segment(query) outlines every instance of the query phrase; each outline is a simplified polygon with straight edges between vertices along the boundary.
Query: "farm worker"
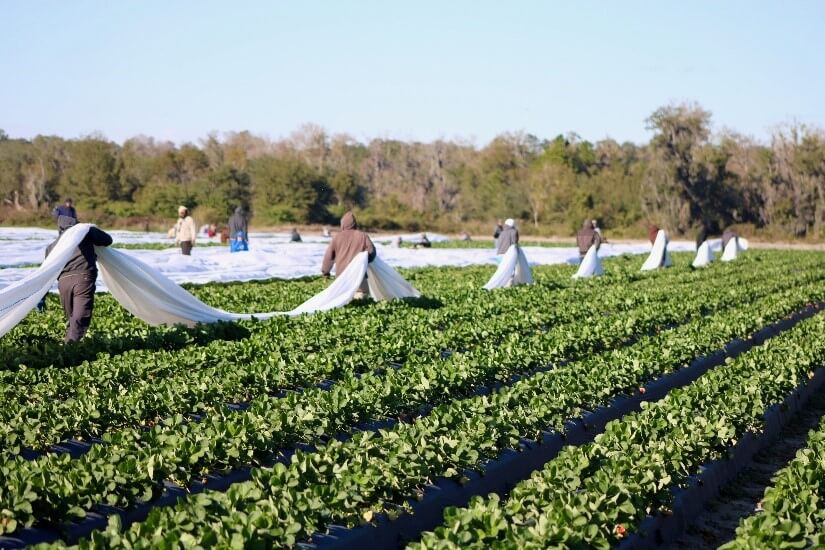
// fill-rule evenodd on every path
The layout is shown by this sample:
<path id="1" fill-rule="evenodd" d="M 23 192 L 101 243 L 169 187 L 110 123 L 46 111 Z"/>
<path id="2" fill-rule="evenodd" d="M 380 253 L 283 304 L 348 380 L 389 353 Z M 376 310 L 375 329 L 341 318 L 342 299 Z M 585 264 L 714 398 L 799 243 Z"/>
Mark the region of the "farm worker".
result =
<path id="1" fill-rule="evenodd" d="M 238 206 L 233 214 L 230 218 L 228 222 L 230 248 L 230 252 L 248 251 L 248 219 L 243 207 Z"/>
<path id="2" fill-rule="evenodd" d="M 194 219 L 189 214 L 188 208 L 184 206 L 179 206 L 178 211 L 179 217 L 174 228 L 175 244 L 180 247 L 183 255 L 190 255 L 196 240 L 197 230 Z"/>
<path id="3" fill-rule="evenodd" d="M 302 239 L 297 229 L 298 228 L 293 227 L 292 232 L 291 230 L 290 242 L 302 242 Z"/>
<path id="4" fill-rule="evenodd" d="M 596 219 L 593 219 L 591 223 L 592 227 L 595 232 L 599 237 L 600 241 L 600 244 L 608 241 L 604 238 L 601 230 Z"/>
<path id="5" fill-rule="evenodd" d="M 422 247 L 425 248 L 431 248 L 432 245 L 427 236 L 426 233 L 422 233 L 420 237 L 420 240 L 414 244 L 414 248 Z"/>
<path id="6" fill-rule="evenodd" d="M 75 209 L 73 206 L 73 201 L 71 198 L 67 197 L 64 201 L 63 205 L 55 207 L 52 212 L 55 219 L 57 219 L 61 216 L 72 217 L 70 218 L 78 219 L 78 217 Z"/>
<path id="7" fill-rule="evenodd" d="M 580 230 L 577 232 L 576 239 L 579 252 L 580 258 L 584 257 L 591 246 L 595 245 L 598 249 L 602 241 L 600 233 L 596 231 L 591 220 L 585 220 Z"/>
<path id="8" fill-rule="evenodd" d="M 361 252 L 368 251 L 368 262 L 372 262 L 376 256 L 376 250 L 368 235 L 364 232 L 358 229 L 356 217 L 350 210 L 341 218 L 341 232 L 334 235 L 325 253 L 322 264 L 321 271 L 325 277 L 329 277 L 334 264 L 337 274 L 342 274 L 353 259 Z M 369 291 L 366 275 L 354 298 L 359 299 L 365 297 Z"/>
<path id="9" fill-rule="evenodd" d="M 94 305 L 95 285 L 97 273 L 95 246 L 109 246 L 114 241 L 110 235 L 92 225 L 87 234 L 78 246 L 76 252 L 68 261 L 58 277 L 58 289 L 67 322 L 66 342 L 78 341 L 83 338 L 90 324 Z M 59 237 L 46 249 L 46 256 L 50 253 L 58 242 L 65 230 L 77 224 L 77 219 L 60 215 L 58 219 Z"/>
<path id="10" fill-rule="evenodd" d="M 471 240 L 471 236 L 465 231 L 462 231 L 459 236 L 459 240 L 462 241 L 469 241 Z"/>
<path id="11" fill-rule="evenodd" d="M 723 232 L 721 246 L 723 251 L 728 243 L 730 241 L 734 239 L 738 239 L 737 233 L 730 228 L 728 228 Z"/>
<path id="12" fill-rule="evenodd" d="M 517 244 L 519 241 L 519 233 L 515 226 L 515 222 L 512 218 L 508 218 L 505 222 L 497 238 L 497 249 L 496 254 L 501 255 L 505 254 L 511 245 Z"/>

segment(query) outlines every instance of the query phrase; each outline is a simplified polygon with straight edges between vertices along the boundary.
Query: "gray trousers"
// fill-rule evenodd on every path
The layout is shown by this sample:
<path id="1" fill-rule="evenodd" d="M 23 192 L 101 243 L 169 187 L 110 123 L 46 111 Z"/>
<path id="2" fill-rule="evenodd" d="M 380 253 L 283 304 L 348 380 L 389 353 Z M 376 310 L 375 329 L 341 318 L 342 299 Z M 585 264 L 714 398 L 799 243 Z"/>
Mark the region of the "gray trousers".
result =
<path id="1" fill-rule="evenodd" d="M 96 277 L 89 273 L 74 275 L 67 275 L 58 280 L 58 286 L 60 298 L 67 321 L 67 332 L 65 338 L 66 342 L 81 340 L 88 329 L 91 322 L 94 304 L 95 284 Z"/>
<path id="2" fill-rule="evenodd" d="M 181 241 L 180 244 L 182 255 L 191 255 L 191 250 L 192 252 L 193 245 L 192 241 Z"/>

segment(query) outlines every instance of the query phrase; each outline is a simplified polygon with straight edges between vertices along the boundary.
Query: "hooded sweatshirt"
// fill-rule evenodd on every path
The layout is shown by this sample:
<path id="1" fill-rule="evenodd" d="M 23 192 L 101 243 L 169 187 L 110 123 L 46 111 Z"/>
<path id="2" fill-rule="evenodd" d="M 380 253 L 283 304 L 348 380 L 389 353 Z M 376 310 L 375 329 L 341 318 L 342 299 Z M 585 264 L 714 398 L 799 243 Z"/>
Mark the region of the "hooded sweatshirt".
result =
<path id="1" fill-rule="evenodd" d="M 657 236 L 660 229 L 657 225 L 653 224 L 649 224 L 648 229 L 648 237 L 651 244 L 654 244 Z"/>
<path id="2" fill-rule="evenodd" d="M 595 230 L 589 220 L 586 220 L 583 224 L 581 229 L 577 233 L 576 239 L 578 248 L 580 255 L 584 256 L 592 245 L 600 246 L 601 242 L 601 237 Z"/>
<path id="3" fill-rule="evenodd" d="M 110 246 L 114 240 L 110 235 L 94 226 L 91 226 L 87 234 L 78 246 L 74 254 L 68 261 L 58 278 L 70 275 L 87 275 L 91 277 L 97 277 L 96 254 L 93 246 Z M 45 256 L 48 256 L 61 238 L 66 229 L 76 225 L 77 219 L 62 215 L 57 218 L 60 234 L 56 240 L 47 247 Z"/>
<path id="4" fill-rule="evenodd" d="M 239 232 L 243 232 L 244 239 L 248 239 L 248 221 L 245 215 L 242 207 L 238 207 L 228 221 L 228 226 L 230 235 L 230 239 L 235 239 Z"/>
<path id="5" fill-rule="evenodd" d="M 336 274 L 342 274 L 353 259 L 360 253 L 364 251 L 368 251 L 368 261 L 372 262 L 376 256 L 375 247 L 366 233 L 357 229 L 357 222 L 353 212 L 348 212 L 341 218 L 341 232 L 334 235 L 328 247 L 324 256 L 321 271 L 323 275 L 329 275 L 334 265 L 336 270 Z"/>
<path id="6" fill-rule="evenodd" d="M 519 237 L 518 230 L 512 226 L 504 225 L 497 239 L 497 249 L 496 253 L 500 255 L 506 253 L 510 246 L 519 242 Z"/>

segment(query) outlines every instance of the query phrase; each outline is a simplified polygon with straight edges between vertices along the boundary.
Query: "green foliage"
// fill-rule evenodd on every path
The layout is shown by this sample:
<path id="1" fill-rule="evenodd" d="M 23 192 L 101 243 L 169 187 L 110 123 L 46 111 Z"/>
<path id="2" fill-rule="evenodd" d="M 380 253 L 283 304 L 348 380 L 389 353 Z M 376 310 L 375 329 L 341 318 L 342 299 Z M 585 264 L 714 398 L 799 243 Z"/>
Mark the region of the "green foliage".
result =
<path id="1" fill-rule="evenodd" d="M 324 221 L 322 198 L 328 198 L 329 190 L 323 177 L 308 164 L 295 155 L 283 158 L 263 157 L 252 161 L 249 168 L 254 195 L 253 207 L 258 220 L 269 223 Z"/>
<path id="2" fill-rule="evenodd" d="M 674 488 L 685 485 L 707 463 L 724 459 L 743 434 L 761 430 L 766 410 L 779 404 L 805 382 L 810 365 L 820 365 L 825 358 L 825 342 L 815 336 L 825 329 L 825 317 L 819 315 L 713 370 L 685 388 L 672 390 L 663 400 L 644 405 L 641 411 L 609 423 L 593 443 L 563 449 L 557 457 L 511 491 L 505 502 L 496 497 L 474 499 L 467 509 L 447 509 L 444 525 L 425 535 L 411 548 L 488 548 L 495 545 L 517 548 L 576 547 L 615 548 L 627 534 L 636 532 L 647 515 L 668 514 Z M 809 525 L 768 517 L 761 532 L 753 530 L 749 536 L 740 531 L 740 545 L 730 545 L 736 548 L 806 548 L 811 540 L 803 534 L 822 531 L 803 515 L 798 518 Z M 808 510 L 816 510 L 816 497 L 809 491 L 798 494 Z M 787 499 L 778 506 L 784 513 L 788 504 Z M 674 349 L 667 345 L 665 357 Z"/>
<path id="3" fill-rule="evenodd" d="M 249 175 L 229 167 L 223 167 L 198 180 L 193 184 L 196 194 L 197 205 L 211 209 L 218 217 L 228 218 L 238 206 L 248 209 L 251 201 L 251 181 Z"/>
<path id="4" fill-rule="evenodd" d="M 0 500 L 7 526 L 57 524 L 82 516 L 100 503 L 123 507 L 158 497 L 166 480 L 187 486 L 211 471 L 254 465 L 251 482 L 234 484 L 226 493 L 211 491 L 153 511 L 146 520 L 124 529 L 116 522 L 82 543 L 91 547 L 158 543 L 161 532 L 167 545 L 291 545 L 334 523 L 357 525 L 379 511 L 397 515 L 428 481 L 439 476 L 460 479 L 465 468 L 476 469 L 525 437 L 537 439 L 545 429 L 563 430 L 564 423 L 689 362 L 792 312 L 808 302 L 825 297 L 822 261 L 817 254 L 752 253 L 737 262 L 699 271 L 676 269 L 640 275 L 638 257 L 606 261 L 607 276 L 595 281 L 571 281 L 572 265 L 536 269 L 537 284 L 494 293 L 478 289 L 491 272 L 491 267 L 405 271 L 405 275 L 431 299 L 357 305 L 312 316 L 228 325 L 216 334 L 217 327 L 148 329 L 104 297 L 90 333 L 90 348 L 69 348 L 58 363 L 23 369 L 16 357 L 56 361 L 53 355 L 35 353 L 48 334 L 56 341 L 62 326 L 59 312 L 28 319 L 11 333 L 0 373 L 3 481 Z M 207 286 L 192 288 L 206 302 L 229 309 L 286 309 L 318 291 L 326 283 L 318 279 Z M 101 436 L 107 441 L 76 460 L 50 453 L 30 462 L 17 456 L 22 447 L 44 448 L 64 438 Z M 798 346 L 823 330 L 820 322 L 793 340 L 794 359 L 783 372 L 766 371 L 762 376 L 777 388 L 767 398 L 783 395 L 809 346 Z M 95 340 L 100 333 L 154 338 L 147 346 L 110 356 L 115 341 Z M 286 465 L 267 466 L 276 452 L 308 443 L 317 446 L 314 451 L 298 451 Z M 697 401 L 679 401 L 681 419 L 716 397 L 704 385 Z M 359 423 L 391 417 L 409 420 L 377 432 L 354 429 Z M 499 382 L 508 382 L 493 393 L 477 395 L 473 390 Z M 328 436 L 344 433 L 353 437 L 344 443 Z M 336 382 L 327 389 L 314 386 L 325 379 Z M 240 412 L 224 404 L 248 402 Z M 687 265 L 688 255 L 676 255 L 677 264 Z M 501 521 L 484 523 L 501 532 Z M 617 514 L 633 514 L 624 503 Z M 229 331 L 240 325 L 248 334 Z M 206 415 L 195 423 L 191 414 Z"/>

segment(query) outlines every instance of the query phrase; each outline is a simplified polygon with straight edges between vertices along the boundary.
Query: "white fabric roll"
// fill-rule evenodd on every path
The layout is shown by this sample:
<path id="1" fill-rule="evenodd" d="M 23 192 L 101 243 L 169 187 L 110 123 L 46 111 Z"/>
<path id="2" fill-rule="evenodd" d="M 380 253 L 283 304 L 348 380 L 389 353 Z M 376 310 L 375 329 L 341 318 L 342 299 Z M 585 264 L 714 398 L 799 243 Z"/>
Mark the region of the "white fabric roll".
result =
<path id="1" fill-rule="evenodd" d="M 514 285 L 525 284 L 532 284 L 534 281 L 529 263 L 522 249 L 515 244 L 510 246 L 504 255 L 498 268 L 489 281 L 485 284 L 483 288 L 489 290 L 496 288 L 503 288 L 510 284 Z"/>
<path id="2" fill-rule="evenodd" d="M 642 271 L 653 270 L 663 267 L 670 267 L 672 263 L 671 257 L 667 247 L 669 240 L 665 231 L 660 229 L 657 234 L 653 247 L 649 256 L 641 268 Z"/>
<path id="3" fill-rule="evenodd" d="M 738 236 L 730 239 L 725 247 L 722 255 L 720 259 L 725 262 L 736 260 L 742 251 L 746 249 L 747 245 L 747 241 L 744 239 L 740 239 L 745 242 L 745 246 L 743 247 Z"/>
<path id="4" fill-rule="evenodd" d="M 700 246 L 697 251 L 696 257 L 692 263 L 692 266 L 697 268 L 706 266 L 713 262 L 715 258 L 714 254 L 710 248 L 709 243 L 706 239 Z"/>
<path id="5" fill-rule="evenodd" d="M 571 278 L 584 278 L 603 275 L 604 273 L 596 245 L 591 245 L 581 262 L 577 271 Z"/>

